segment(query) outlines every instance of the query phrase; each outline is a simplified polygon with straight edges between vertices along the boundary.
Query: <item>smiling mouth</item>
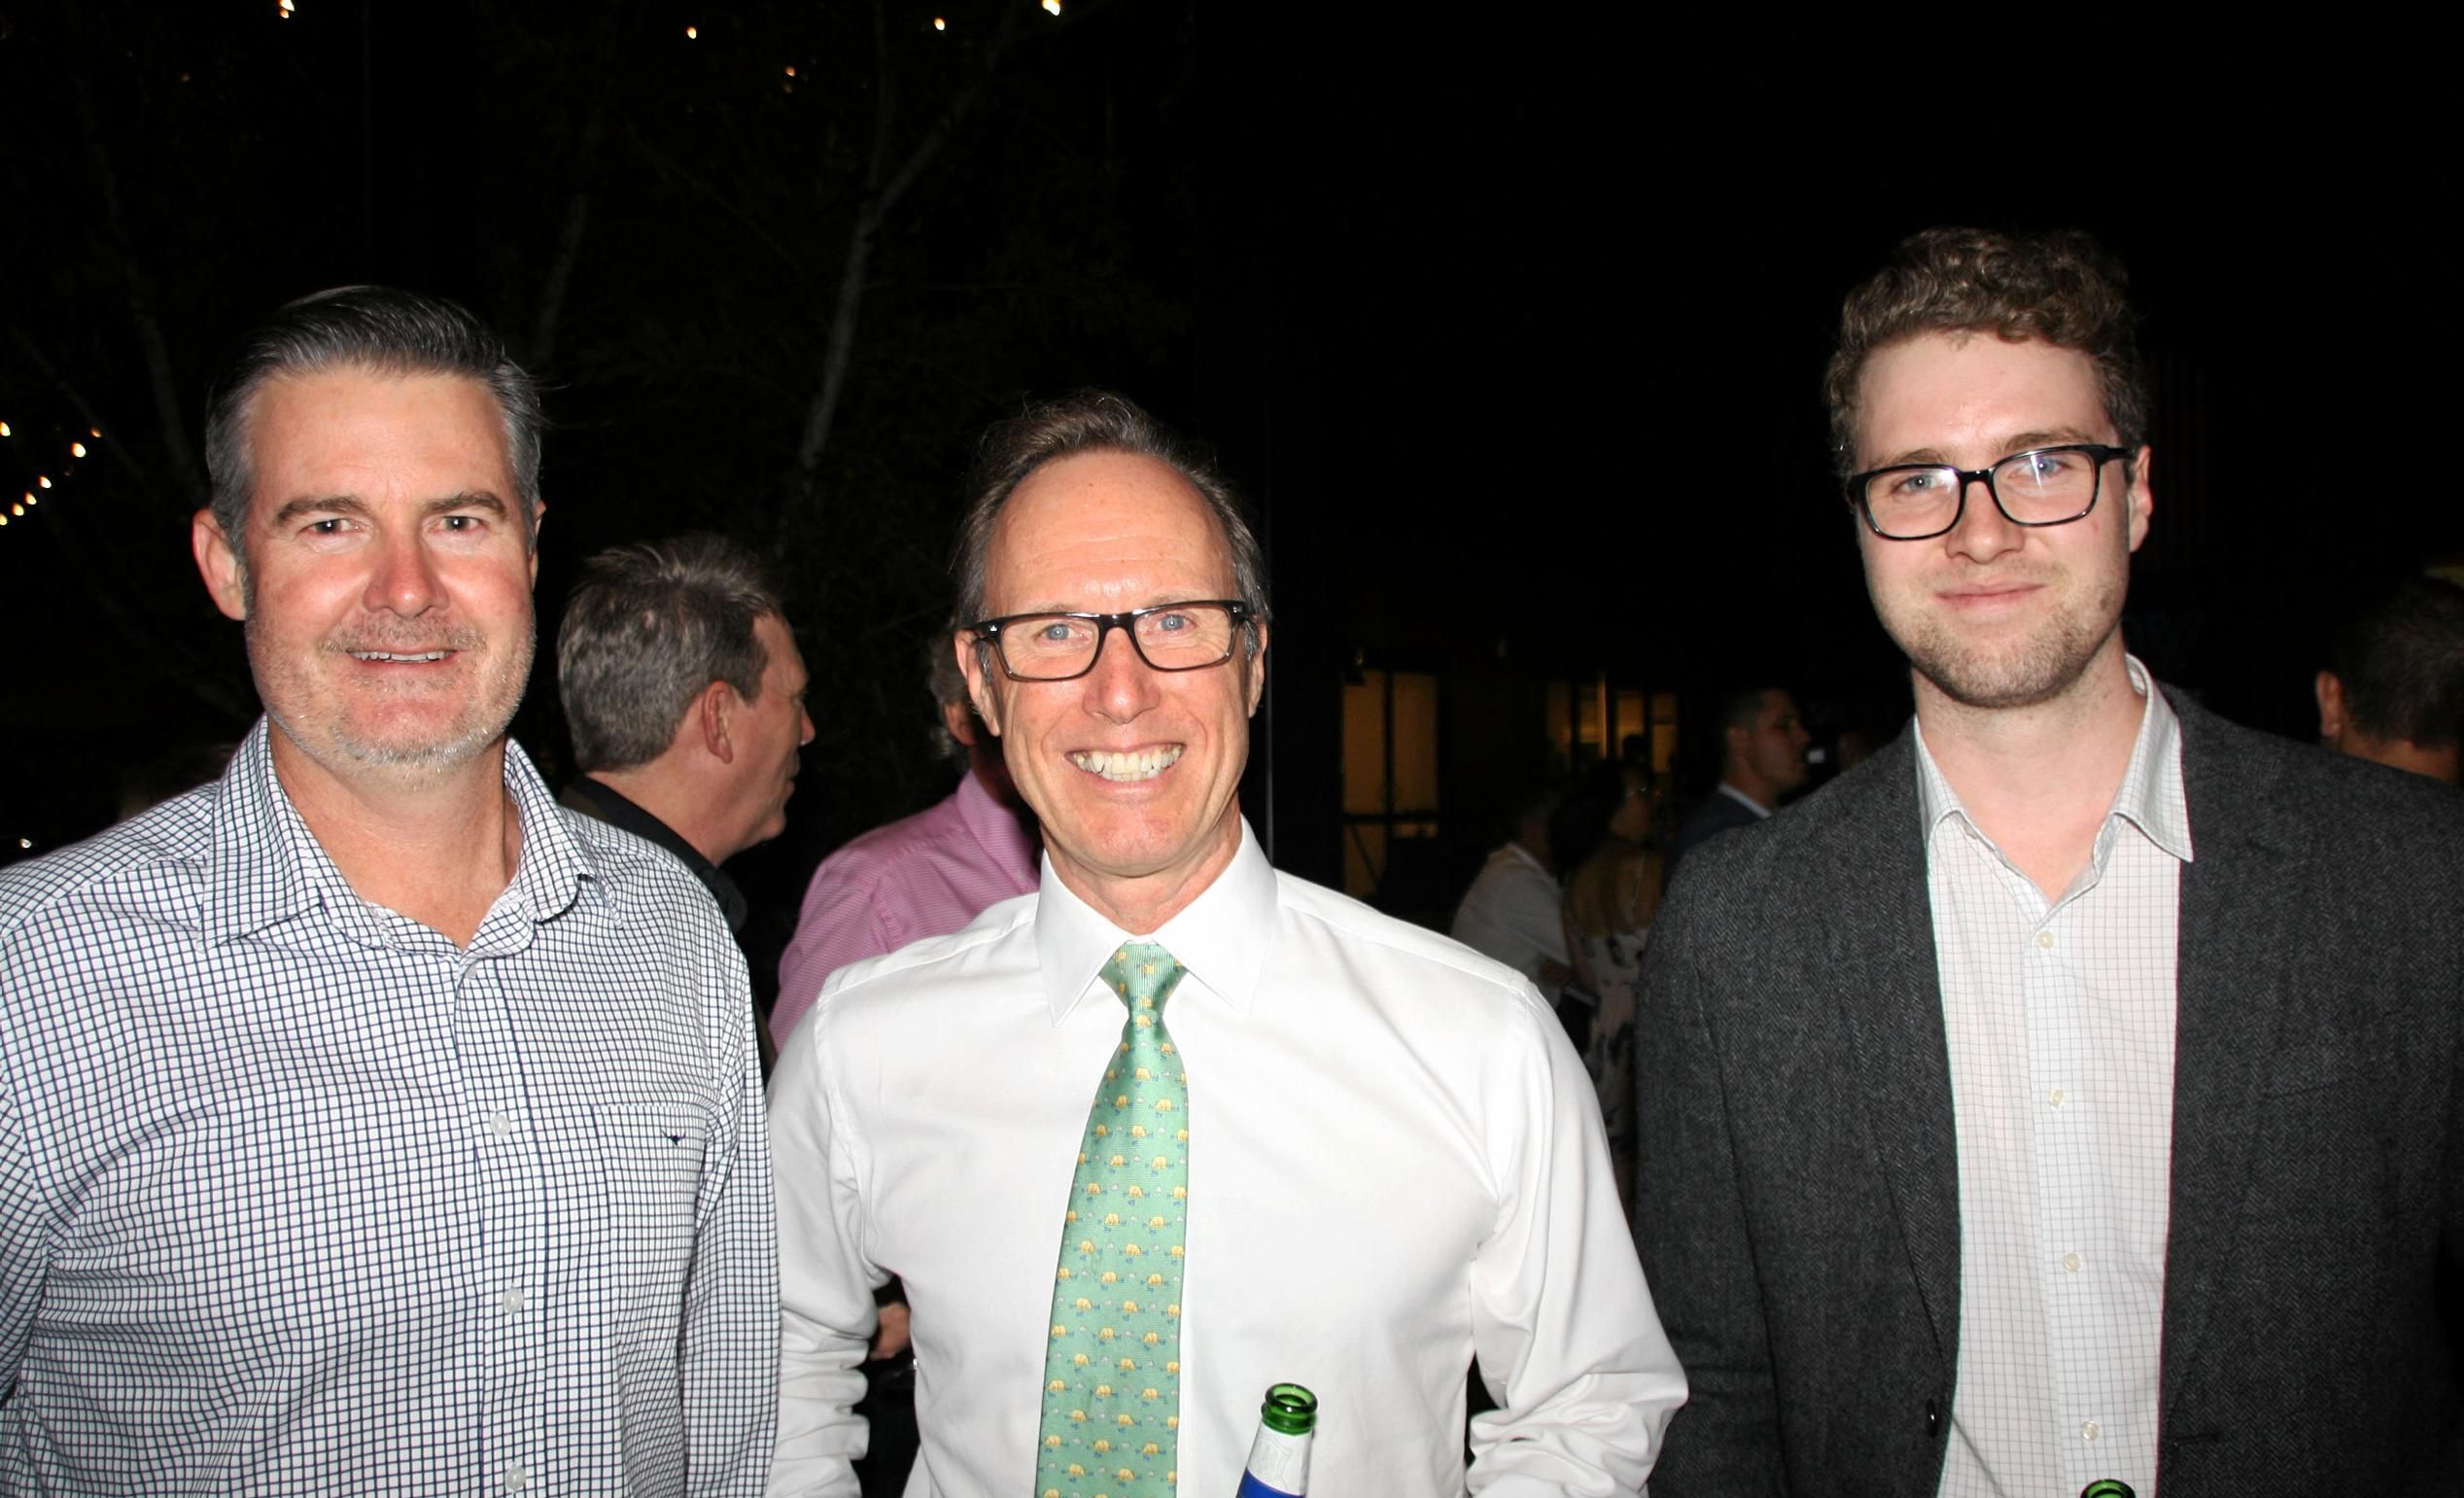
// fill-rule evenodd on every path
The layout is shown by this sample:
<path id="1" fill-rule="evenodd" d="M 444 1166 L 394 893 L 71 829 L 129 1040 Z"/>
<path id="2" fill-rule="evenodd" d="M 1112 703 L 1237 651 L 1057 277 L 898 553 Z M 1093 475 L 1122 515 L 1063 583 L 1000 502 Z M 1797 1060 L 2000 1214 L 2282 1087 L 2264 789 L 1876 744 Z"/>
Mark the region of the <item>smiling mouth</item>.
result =
<path id="1" fill-rule="evenodd" d="M 394 662 L 420 663 L 439 661 L 452 652 L 442 649 L 420 652 L 399 652 L 355 650 L 348 652 L 356 659 L 370 662 Z"/>
<path id="2" fill-rule="evenodd" d="M 1079 769 L 1115 783 L 1138 782 L 1156 778 L 1179 759 L 1186 747 L 1178 744 L 1128 751 L 1087 750 L 1070 752 L 1066 757 Z"/>

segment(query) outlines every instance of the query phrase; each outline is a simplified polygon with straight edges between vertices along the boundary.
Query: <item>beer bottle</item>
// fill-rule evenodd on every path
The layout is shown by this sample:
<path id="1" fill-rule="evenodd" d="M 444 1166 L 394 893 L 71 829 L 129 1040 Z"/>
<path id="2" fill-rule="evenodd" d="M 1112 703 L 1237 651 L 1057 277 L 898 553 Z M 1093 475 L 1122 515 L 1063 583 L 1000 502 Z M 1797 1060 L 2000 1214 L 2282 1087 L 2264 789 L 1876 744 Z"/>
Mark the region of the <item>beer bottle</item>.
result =
<path id="1" fill-rule="evenodd" d="M 2091 1481 L 2081 1491 L 2080 1498 L 2135 1498 L 2134 1490 L 2127 1482 L 2112 1479 Z"/>
<path id="2" fill-rule="evenodd" d="M 1302 1498 L 1306 1490 L 1310 1447 L 1317 1409 L 1317 1398 L 1307 1389 L 1295 1383 L 1276 1383 L 1267 1390 L 1262 1408 L 1260 1422 L 1236 1498 Z"/>

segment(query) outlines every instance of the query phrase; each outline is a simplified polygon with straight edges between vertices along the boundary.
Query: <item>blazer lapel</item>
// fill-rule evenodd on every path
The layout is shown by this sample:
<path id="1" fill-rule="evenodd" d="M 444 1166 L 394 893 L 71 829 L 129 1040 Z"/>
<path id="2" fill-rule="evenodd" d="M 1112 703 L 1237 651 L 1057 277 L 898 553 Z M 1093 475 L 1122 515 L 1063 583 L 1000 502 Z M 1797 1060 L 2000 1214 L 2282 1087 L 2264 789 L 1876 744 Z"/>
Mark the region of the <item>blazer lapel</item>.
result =
<path id="1" fill-rule="evenodd" d="M 1924 829 L 1919 825 L 1913 734 L 1904 733 L 1876 757 L 1871 773 L 1823 793 L 1837 798 L 1835 835 L 1823 851 L 1831 864 L 1820 888 L 1858 891 L 1826 911 L 1827 960 L 1837 979 L 1835 994 L 1868 1100 L 1869 1127 L 1944 1368 L 1956 1364 L 1960 1281 L 1958 1179 L 1950 1076 L 1926 873 Z"/>
<path id="2" fill-rule="evenodd" d="M 2162 1403 L 2170 1409 L 2204 1329 L 2244 1202 L 2259 1094 L 2278 1040 L 2289 979 L 2281 943 L 2286 932 L 2300 929 L 2302 839 L 2270 800 L 2277 746 L 2231 742 L 2253 737 L 2169 692 L 2182 723 L 2182 755 L 2194 859 L 2181 872 L 2172 1153 L 2162 1364 Z"/>

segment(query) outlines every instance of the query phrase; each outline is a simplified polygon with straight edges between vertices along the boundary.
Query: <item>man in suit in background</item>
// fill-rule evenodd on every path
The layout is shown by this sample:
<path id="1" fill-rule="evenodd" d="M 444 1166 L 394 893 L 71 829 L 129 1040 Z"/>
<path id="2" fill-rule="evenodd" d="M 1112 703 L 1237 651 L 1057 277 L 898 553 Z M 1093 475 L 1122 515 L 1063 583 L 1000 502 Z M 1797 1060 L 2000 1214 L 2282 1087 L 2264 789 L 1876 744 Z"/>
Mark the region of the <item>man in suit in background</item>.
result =
<path id="1" fill-rule="evenodd" d="M 1848 300 L 1827 395 L 1870 596 L 1914 669 L 1914 729 L 1814 799 L 1699 852 L 1654 924 L 1636 1047 L 1640 1118 L 1639 1248 L 1693 1389 L 1655 1477 L 1655 1493 L 2076 1493 L 2101 1478 L 2170 1498 L 2309 1490 L 2452 1494 L 2464 1481 L 2454 1333 L 2436 1302 L 2464 1246 L 2458 1068 L 2461 819 L 2450 795 L 2225 723 L 2153 682 L 2118 633 L 2130 563 L 2153 512 L 2144 398 L 2118 272 L 2085 237 L 1929 230 Z"/>
<path id="2" fill-rule="evenodd" d="M 1762 686 L 1729 693 L 1720 700 L 1721 764 L 1718 784 L 1682 819 L 1668 860 L 1668 877 L 1673 878 L 1678 861 L 1696 847 L 1722 832 L 1753 825 L 1772 815 L 1782 798 L 1802 787 L 1808 773 L 1806 754 L 1811 742 L 1792 695 L 1779 686 Z"/>

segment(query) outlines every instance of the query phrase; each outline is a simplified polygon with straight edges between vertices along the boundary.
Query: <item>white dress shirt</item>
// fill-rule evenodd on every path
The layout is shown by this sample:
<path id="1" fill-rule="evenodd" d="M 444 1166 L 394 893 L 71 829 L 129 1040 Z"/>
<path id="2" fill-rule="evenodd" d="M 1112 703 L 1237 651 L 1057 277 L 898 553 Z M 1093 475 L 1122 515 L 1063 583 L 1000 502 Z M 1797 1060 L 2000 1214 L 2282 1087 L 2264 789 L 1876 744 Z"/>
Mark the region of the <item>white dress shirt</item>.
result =
<path id="1" fill-rule="evenodd" d="M 666 852 L 554 803 L 519 748 L 506 747 L 503 777 L 523 836 L 516 870 L 467 946 L 355 894 L 280 787 L 261 718 L 221 781 L 43 859 L 0 871 L 0 1492 L 98 1494 L 191 1492 L 747 1495 L 760 1492 L 775 1413 L 774 1227 L 746 967 L 711 895 Z"/>
<path id="2" fill-rule="evenodd" d="M 879 1282 L 900 1275 L 912 1306 L 922 1454 L 910 1495 L 1016 1495 L 1032 1481 L 1053 1278 L 1079 1136 L 1124 1013 L 1097 969 L 1127 938 L 1160 941 L 1187 970 L 1164 1015 L 1190 1074 L 1189 1191 L 1178 1487 L 1193 1496 L 1232 1492 L 1269 1383 L 1304 1383 L 1322 1402 L 1311 1467 L 1321 1492 L 1463 1493 L 1464 1370 L 1475 1351 L 1501 1409 L 1473 1422 L 1471 1484 L 1489 1495 L 1637 1493 L 1684 1387 L 1621 1219 L 1592 1089 L 1559 1026 L 1529 984 L 1452 942 L 1270 869 L 1245 825 L 1237 857 L 1197 900 L 1153 934 L 1118 930 L 1045 870 L 1039 894 L 994 905 L 966 929 L 838 972 L 782 1055 L 771 1086 L 782 1243 L 782 1401 L 773 1494 L 850 1494 L 864 1429 L 851 1413 Z"/>
<path id="3" fill-rule="evenodd" d="M 1492 853 L 1458 906 L 1449 930 L 1454 939 L 1538 982 L 1544 960 L 1567 966 L 1570 960 L 1562 914 L 1562 891 L 1557 880 L 1537 858 L 1511 841 Z"/>
<path id="4" fill-rule="evenodd" d="M 2175 715 L 2133 658 L 2130 679 L 2146 704 L 2127 770 L 2087 866 L 2053 903 L 1970 820 L 1918 735 L 1919 793 L 1954 1098 L 1961 1218 L 1961 1307 L 1956 1388 L 1941 1493 L 1952 1498 L 2076 1493 L 2096 1478 L 2117 1478 L 2154 1498 L 2170 1157 L 2179 871 L 2192 855 Z"/>

